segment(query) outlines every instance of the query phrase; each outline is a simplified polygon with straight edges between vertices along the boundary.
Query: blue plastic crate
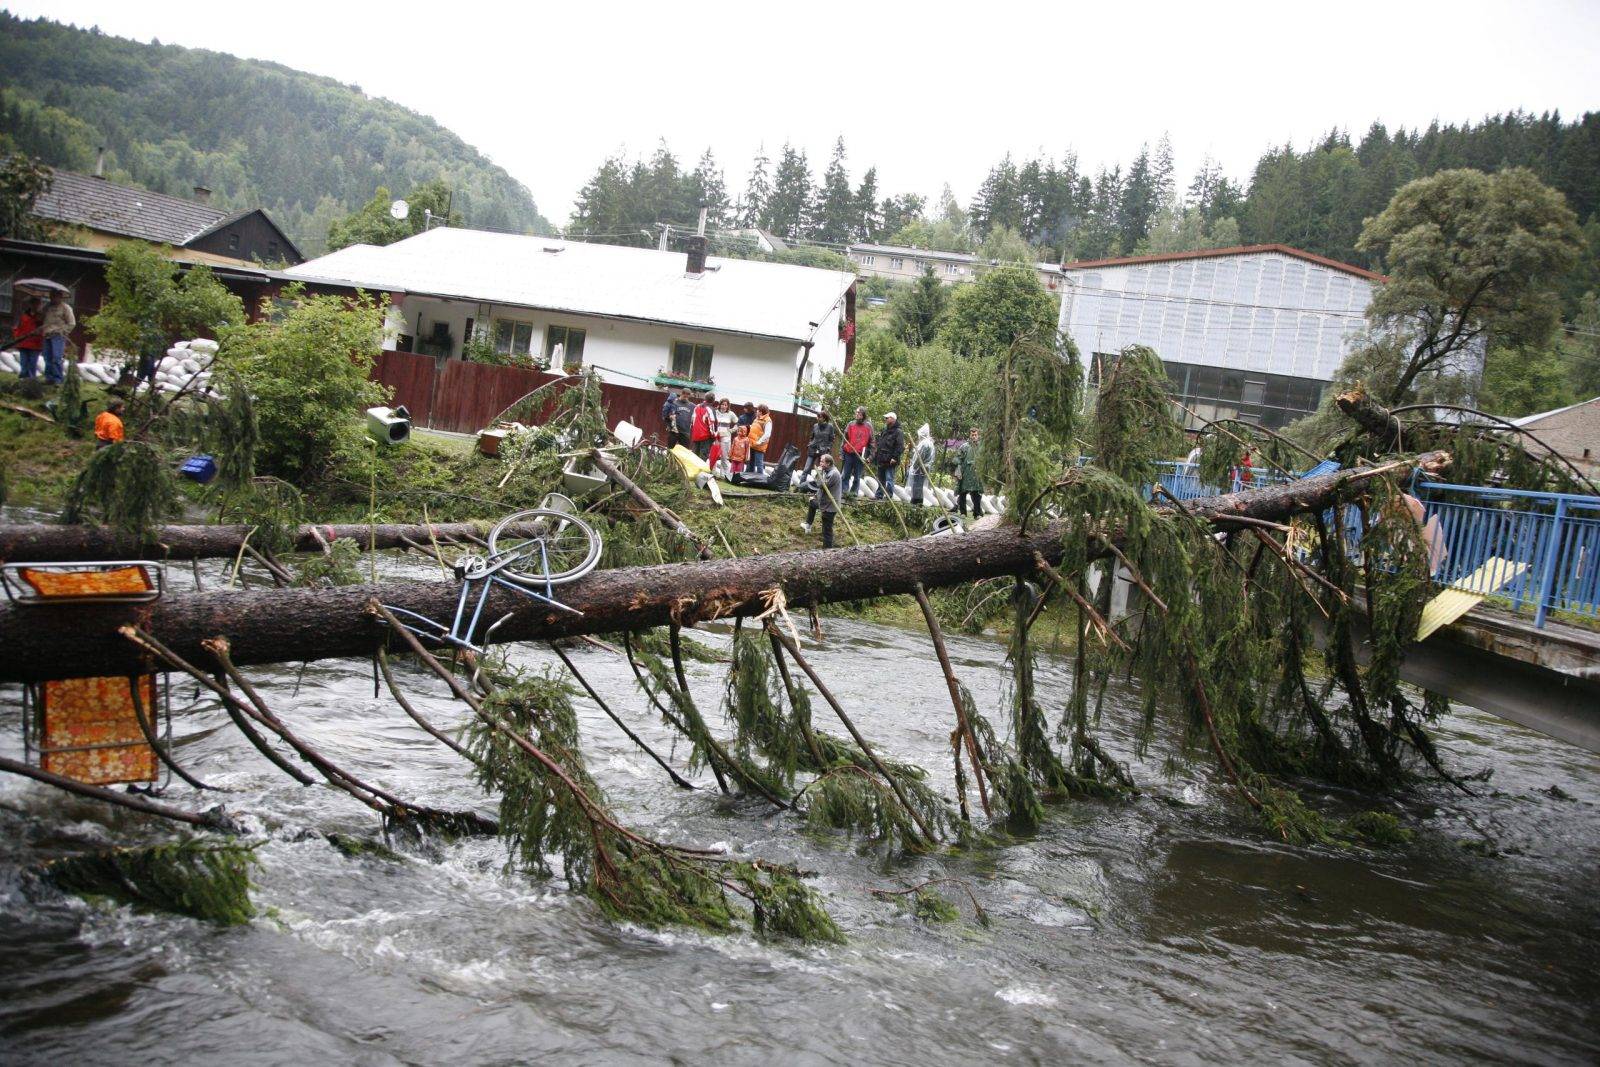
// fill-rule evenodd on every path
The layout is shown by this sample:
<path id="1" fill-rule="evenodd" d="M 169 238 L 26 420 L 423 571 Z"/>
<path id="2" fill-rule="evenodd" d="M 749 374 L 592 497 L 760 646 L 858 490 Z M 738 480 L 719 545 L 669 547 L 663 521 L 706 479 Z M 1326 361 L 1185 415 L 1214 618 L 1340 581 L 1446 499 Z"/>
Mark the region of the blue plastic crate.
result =
<path id="1" fill-rule="evenodd" d="M 180 468 L 180 472 L 183 476 L 201 484 L 207 484 L 215 478 L 218 469 L 216 462 L 211 455 L 199 455 L 185 461 Z"/>

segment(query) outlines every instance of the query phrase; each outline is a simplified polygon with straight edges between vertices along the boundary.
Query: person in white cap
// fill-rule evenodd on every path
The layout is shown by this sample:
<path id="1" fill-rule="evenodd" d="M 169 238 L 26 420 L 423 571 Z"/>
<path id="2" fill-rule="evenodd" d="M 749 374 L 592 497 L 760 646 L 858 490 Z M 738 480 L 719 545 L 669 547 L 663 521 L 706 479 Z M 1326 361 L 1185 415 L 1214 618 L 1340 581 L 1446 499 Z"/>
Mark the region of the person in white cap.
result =
<path id="1" fill-rule="evenodd" d="M 935 458 L 935 447 L 932 439 L 930 426 L 925 423 L 918 428 L 917 437 L 909 462 L 911 504 L 921 506 L 929 474 Z"/>
<path id="2" fill-rule="evenodd" d="M 873 460 L 880 484 L 876 494 L 877 499 L 892 498 L 894 490 L 894 477 L 904 452 L 904 438 L 895 413 L 891 411 L 884 414 L 885 426 L 874 442 Z"/>

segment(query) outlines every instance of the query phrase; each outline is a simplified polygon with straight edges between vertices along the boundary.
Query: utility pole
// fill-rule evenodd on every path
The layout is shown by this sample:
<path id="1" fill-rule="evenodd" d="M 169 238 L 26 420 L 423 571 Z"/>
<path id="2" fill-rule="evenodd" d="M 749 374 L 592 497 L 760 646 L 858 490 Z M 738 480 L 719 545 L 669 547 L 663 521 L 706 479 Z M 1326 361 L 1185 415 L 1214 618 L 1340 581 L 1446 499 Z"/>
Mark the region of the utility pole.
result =
<path id="1" fill-rule="evenodd" d="M 671 231 L 671 226 L 667 224 L 661 224 L 657 224 L 662 230 L 658 246 L 658 250 L 663 252 L 668 251 L 668 244 Z"/>

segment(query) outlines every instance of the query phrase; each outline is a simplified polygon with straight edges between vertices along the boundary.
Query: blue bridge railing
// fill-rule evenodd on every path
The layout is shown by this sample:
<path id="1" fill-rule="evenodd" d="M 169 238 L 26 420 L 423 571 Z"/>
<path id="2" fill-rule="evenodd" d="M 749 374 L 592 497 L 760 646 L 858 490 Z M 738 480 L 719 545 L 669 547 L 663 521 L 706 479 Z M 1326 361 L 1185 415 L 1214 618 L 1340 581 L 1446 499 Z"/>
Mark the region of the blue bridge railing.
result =
<path id="1" fill-rule="evenodd" d="M 1239 468 L 1232 469 L 1227 485 L 1204 484 L 1200 479 L 1198 464 L 1178 462 L 1163 462 L 1157 464 L 1161 472 L 1158 479 L 1163 488 L 1174 497 L 1182 501 L 1212 496 L 1287 482 L 1292 478 L 1274 470 L 1258 468 L 1249 471 L 1249 480 L 1245 481 L 1245 472 Z"/>
<path id="2" fill-rule="evenodd" d="M 1600 497 L 1418 481 L 1415 490 L 1424 507 L 1424 522 L 1438 521 L 1430 539 L 1435 565 L 1434 582 L 1442 587 L 1451 585 L 1507 603 L 1515 610 L 1532 609 L 1536 627 L 1543 628 L 1551 610 L 1600 619 Z M 1248 483 L 1236 469 L 1225 486 L 1202 483 L 1196 464 L 1169 462 L 1160 464 L 1159 483 L 1176 498 L 1183 501 L 1290 481 L 1289 477 L 1273 470 L 1253 469 Z M 1362 534 L 1359 512 L 1351 508 L 1344 524 L 1352 552 L 1357 551 Z M 1508 582 L 1504 568 L 1477 573 L 1486 561 L 1498 558 L 1527 568 Z"/>
<path id="3" fill-rule="evenodd" d="M 1442 555 L 1433 579 L 1442 586 L 1462 582 L 1460 587 L 1507 602 L 1515 609 L 1533 608 L 1536 627 L 1543 627 L 1550 611 L 1563 611 L 1582 616 L 1600 617 L 1600 497 L 1424 482 L 1416 490 L 1429 520 L 1438 517 L 1440 546 L 1434 552 Z M 1473 576 L 1491 557 L 1529 565 L 1522 574 L 1503 586 L 1504 575 L 1493 571 Z"/>

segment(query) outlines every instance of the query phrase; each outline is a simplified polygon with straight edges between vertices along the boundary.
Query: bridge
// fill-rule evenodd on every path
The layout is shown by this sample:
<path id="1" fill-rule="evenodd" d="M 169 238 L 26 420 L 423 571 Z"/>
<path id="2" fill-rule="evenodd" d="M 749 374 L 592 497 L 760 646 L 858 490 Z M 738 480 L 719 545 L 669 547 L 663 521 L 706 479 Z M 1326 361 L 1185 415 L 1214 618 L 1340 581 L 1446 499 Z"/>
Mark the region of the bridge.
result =
<path id="1" fill-rule="evenodd" d="M 1408 649 L 1401 673 L 1406 681 L 1583 748 L 1600 753 L 1600 497 L 1451 484 L 1418 479 L 1412 490 L 1422 504 L 1424 521 L 1434 527 L 1435 585 L 1484 597 L 1477 606 Z M 1247 488 L 1239 471 L 1225 487 L 1204 484 L 1195 464 L 1164 463 L 1159 483 L 1181 501 Z M 1258 486 L 1288 480 L 1280 472 L 1252 471 L 1249 483 Z M 1504 572 L 1482 566 L 1489 559 L 1502 559 L 1514 565 Z M 1344 521 L 1348 533 L 1359 538 L 1359 517 L 1353 514 Z"/>

